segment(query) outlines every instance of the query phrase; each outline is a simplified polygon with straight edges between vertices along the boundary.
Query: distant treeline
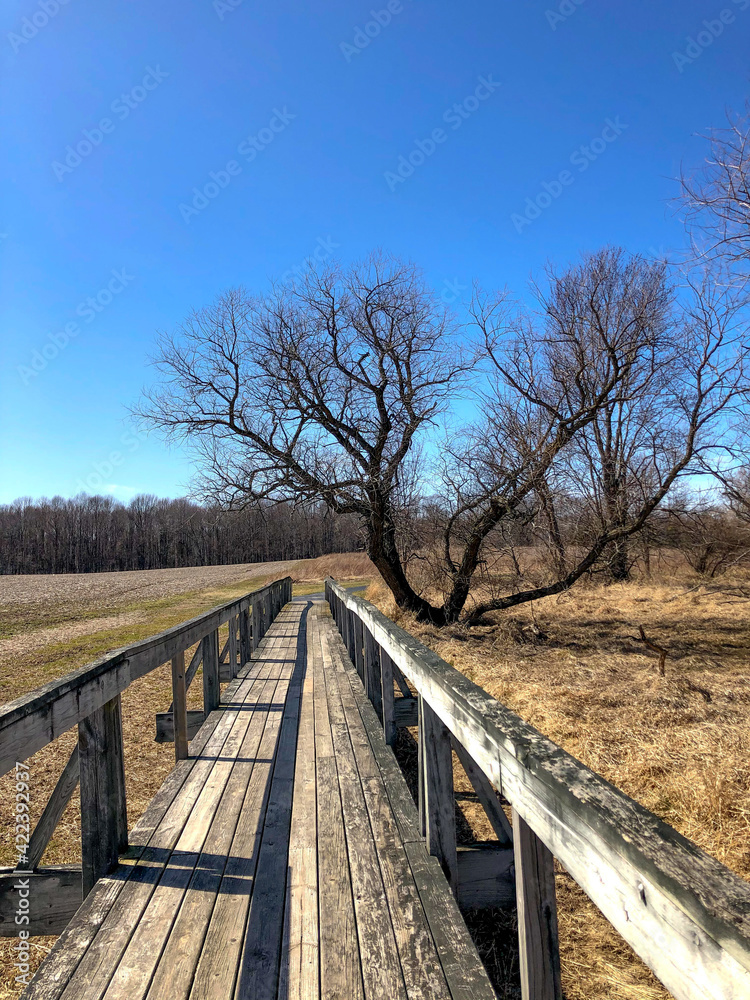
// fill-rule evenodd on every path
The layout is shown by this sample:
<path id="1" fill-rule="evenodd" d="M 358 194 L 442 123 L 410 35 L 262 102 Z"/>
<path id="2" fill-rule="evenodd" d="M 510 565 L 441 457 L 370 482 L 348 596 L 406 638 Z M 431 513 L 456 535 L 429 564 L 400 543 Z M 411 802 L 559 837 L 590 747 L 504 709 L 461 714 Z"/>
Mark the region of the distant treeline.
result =
<path id="1" fill-rule="evenodd" d="M 334 517 L 321 506 L 298 508 L 285 504 L 234 511 L 197 504 L 186 499 L 162 499 L 149 495 L 139 495 L 126 505 L 110 497 L 81 495 L 73 499 L 56 498 L 34 501 L 28 497 L 0 507 L 0 574 L 41 573 L 72 573 L 231 564 L 316 557 L 327 553 L 353 551 L 362 547 L 356 523 L 350 518 Z"/>

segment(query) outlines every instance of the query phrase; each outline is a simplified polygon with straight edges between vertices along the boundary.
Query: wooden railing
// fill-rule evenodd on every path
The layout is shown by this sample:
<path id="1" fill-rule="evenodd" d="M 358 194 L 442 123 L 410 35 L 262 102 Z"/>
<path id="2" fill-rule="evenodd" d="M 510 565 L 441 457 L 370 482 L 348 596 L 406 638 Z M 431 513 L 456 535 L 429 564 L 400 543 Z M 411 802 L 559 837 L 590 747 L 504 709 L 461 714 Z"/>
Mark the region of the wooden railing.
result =
<path id="1" fill-rule="evenodd" d="M 456 751 L 501 841 L 512 838 L 519 931 L 521 977 L 524 1000 L 559 1000 L 561 994 L 553 857 L 557 859 L 677 1000 L 738 1000 L 750 997 L 750 885 L 534 729 L 370 604 L 327 579 L 326 596 L 343 639 L 390 742 L 397 725 L 400 698 L 394 699 L 394 678 L 405 693 L 417 692 L 419 736 L 419 810 L 429 851 L 438 857 L 454 890 L 461 880 L 456 845 L 452 750 Z M 502 813 L 498 792 L 512 807 L 512 834 Z"/>
<path id="2" fill-rule="evenodd" d="M 157 741 L 174 738 L 176 760 L 188 757 L 188 740 L 206 715 L 219 706 L 221 680 L 230 681 L 248 659 L 283 606 L 291 599 L 292 581 L 288 576 L 154 636 L 114 651 L 97 661 L 33 691 L 0 709 L 0 775 L 5 774 L 77 724 L 78 741 L 28 842 L 25 861 L 14 869 L 0 869 L 0 936 L 18 933 L 13 919 L 17 896 L 13 888 L 20 875 L 33 881 L 31 923 L 25 927 L 32 934 L 59 934 L 99 877 L 112 870 L 128 843 L 120 693 L 138 679 L 171 660 L 173 703 L 168 713 L 157 715 Z M 80 782 L 82 867 L 37 868 L 41 858 L 68 803 Z M 204 712 L 188 714 L 186 700 L 187 690 L 202 663 Z M 219 628 L 228 624 L 228 638 L 219 652 Z M 186 671 L 184 652 L 199 643 Z"/>

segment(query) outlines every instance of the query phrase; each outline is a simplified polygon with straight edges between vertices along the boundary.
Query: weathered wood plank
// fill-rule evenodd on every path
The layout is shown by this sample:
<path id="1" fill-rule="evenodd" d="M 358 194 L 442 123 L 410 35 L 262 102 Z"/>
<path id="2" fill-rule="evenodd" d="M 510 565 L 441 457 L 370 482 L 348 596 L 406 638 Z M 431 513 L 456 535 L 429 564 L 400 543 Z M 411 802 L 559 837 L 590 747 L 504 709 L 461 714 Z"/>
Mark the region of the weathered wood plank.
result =
<path id="1" fill-rule="evenodd" d="M 119 853 L 127 849 L 127 821 L 120 695 L 116 697 L 79 723 L 79 736 L 78 740 L 81 810 L 83 883 L 83 895 L 87 896 L 95 882 L 116 867 Z"/>
<path id="2" fill-rule="evenodd" d="M 79 766 L 78 745 L 73 750 L 30 838 L 25 862 L 19 865 L 19 868 L 33 870 L 37 868 L 53 834 L 78 784 L 79 778 Z"/>
<path id="3" fill-rule="evenodd" d="M 340 661 L 335 677 L 344 711 L 343 716 L 347 725 L 376 847 L 380 870 L 391 917 L 404 983 L 409 997 L 440 998 L 450 999 L 450 993 L 404 848 L 398 825 L 392 811 L 382 776 L 361 718 L 352 688 L 361 684 L 352 669 Z M 357 856 L 351 863 L 360 863 Z"/>
<path id="4" fill-rule="evenodd" d="M 280 729 L 278 746 L 250 905 L 237 987 L 237 998 L 274 997 L 278 986 L 280 953 L 283 931 L 283 922 L 296 747 L 302 679 L 304 670 L 304 653 L 306 646 L 305 617 L 301 617 L 296 645 L 299 654 L 287 695 L 286 707 Z"/>
<path id="5" fill-rule="evenodd" d="M 406 991 L 390 913 L 378 861 L 378 856 L 367 814 L 367 810 L 341 701 L 335 671 L 325 673 L 326 692 L 339 780 L 339 786 L 346 833 L 365 995 L 369 999 L 406 1000 Z"/>
<path id="6" fill-rule="evenodd" d="M 513 815 L 520 974 L 523 1000 L 562 1000 L 554 870 L 552 855 L 515 810 Z"/>
<path id="7" fill-rule="evenodd" d="M 155 742 L 160 743 L 174 742 L 174 724 L 172 711 L 163 713 L 156 713 L 156 729 Z M 200 729 L 206 717 L 203 710 L 187 710 L 187 740 L 192 740 Z"/>
<path id="8" fill-rule="evenodd" d="M 27 931 L 31 937 L 61 934 L 82 903 L 82 872 L 79 866 L 67 865 L 43 868 L 32 871 L 14 871 L 10 868 L 0 868 L 0 937 L 17 937 L 21 930 Z M 17 915 L 22 922 L 16 923 Z"/>
<path id="9" fill-rule="evenodd" d="M 418 726 L 418 699 L 413 696 L 407 697 L 396 697 L 394 700 L 394 724 L 396 728 L 408 728 Z"/>
<path id="10" fill-rule="evenodd" d="M 515 884 L 513 874 L 514 857 L 512 848 L 499 846 L 495 842 L 466 846 L 459 846 L 457 850 L 458 874 L 458 902 L 463 909 L 475 909 L 501 907 L 509 908 L 515 905 Z"/>
<path id="11" fill-rule="evenodd" d="M 282 715 L 278 708 L 287 700 L 294 659 L 288 643 L 280 640 L 269 647 L 269 659 L 285 660 L 271 674 L 279 679 L 272 701 L 276 708 L 269 712 L 253 766 L 243 804 L 216 901 L 201 952 L 191 993 L 194 999 L 213 997 L 229 998 L 233 996 L 243 945 L 243 937 L 257 865 L 272 775 L 276 758 Z"/>
<path id="12" fill-rule="evenodd" d="M 424 844 L 417 842 L 409 842 L 404 845 L 437 948 L 446 978 L 450 986 L 453 1000 L 496 1000 L 496 996 L 488 977 L 437 859 L 426 852 Z"/>
<path id="13" fill-rule="evenodd" d="M 320 619 L 316 616 L 313 625 L 313 667 L 315 679 L 316 752 L 320 936 L 320 984 L 322 997 L 363 1000 L 364 994 L 350 873 L 338 776 L 329 716 L 324 671 L 332 669 L 330 650 L 320 642 Z"/>
<path id="14" fill-rule="evenodd" d="M 312 624 L 308 615 L 306 661 L 302 692 L 294 779 L 285 910 L 285 925 L 278 995 L 286 1000 L 301 1000 L 320 997 L 319 966 L 320 945 L 319 936 L 317 833 L 316 754 L 314 690 L 315 686 L 314 665 L 311 654 Z"/>

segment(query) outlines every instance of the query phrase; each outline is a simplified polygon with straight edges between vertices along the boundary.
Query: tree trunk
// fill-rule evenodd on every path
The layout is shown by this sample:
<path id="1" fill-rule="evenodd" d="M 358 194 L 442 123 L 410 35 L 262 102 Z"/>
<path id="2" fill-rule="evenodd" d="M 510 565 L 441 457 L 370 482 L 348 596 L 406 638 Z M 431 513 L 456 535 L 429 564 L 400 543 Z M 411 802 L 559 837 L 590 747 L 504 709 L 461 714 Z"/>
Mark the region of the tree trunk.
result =
<path id="1" fill-rule="evenodd" d="M 622 582 L 627 581 L 630 577 L 630 567 L 628 547 L 626 539 L 622 539 L 614 544 L 611 558 L 609 563 L 611 579 L 615 582 Z"/>
<path id="2" fill-rule="evenodd" d="M 430 603 L 415 592 L 406 577 L 396 543 L 396 530 L 392 516 L 388 510 L 374 504 L 368 520 L 367 543 L 367 553 L 393 595 L 398 607 L 416 614 L 419 621 L 428 621 L 439 626 L 445 624 L 446 620 L 442 609 L 433 607 Z"/>

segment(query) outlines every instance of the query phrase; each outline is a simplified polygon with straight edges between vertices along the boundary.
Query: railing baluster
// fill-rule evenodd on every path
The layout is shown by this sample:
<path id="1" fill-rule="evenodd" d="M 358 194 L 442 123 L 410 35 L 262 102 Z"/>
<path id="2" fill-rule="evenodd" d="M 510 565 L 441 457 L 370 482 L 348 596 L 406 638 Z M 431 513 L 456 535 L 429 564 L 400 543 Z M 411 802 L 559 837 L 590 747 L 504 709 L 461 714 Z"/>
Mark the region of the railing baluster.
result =
<path id="1" fill-rule="evenodd" d="M 513 834 L 518 922 L 520 974 L 523 1000 L 562 1000 L 554 870 L 552 854 L 514 809 L 513 814 Z"/>
<path id="2" fill-rule="evenodd" d="M 351 663 L 355 663 L 355 650 L 356 646 L 355 633 L 355 616 L 353 610 L 346 608 L 347 630 L 347 649 Z"/>
<path id="3" fill-rule="evenodd" d="M 242 669 L 251 658 L 253 647 L 251 634 L 250 607 L 241 609 L 238 616 L 239 634 L 239 656 L 240 660 L 239 667 Z"/>
<path id="4" fill-rule="evenodd" d="M 203 651 L 203 692 L 204 712 L 206 716 L 212 711 L 218 708 L 220 703 L 219 649 L 219 641 L 218 630 L 214 630 L 202 639 Z"/>
<path id="5" fill-rule="evenodd" d="M 187 698 L 187 693 L 184 660 L 184 650 L 175 656 L 171 661 L 173 696 L 173 731 L 175 746 L 175 756 L 176 762 L 188 758 Z"/>
<path id="6" fill-rule="evenodd" d="M 238 668 L 237 663 L 237 632 L 238 618 L 235 616 L 229 619 L 229 651 L 230 679 L 234 679 L 237 675 Z"/>
<path id="7" fill-rule="evenodd" d="M 369 696 L 370 691 L 367 691 L 367 680 L 364 669 L 364 655 L 363 648 L 364 642 L 363 625 L 359 617 L 354 615 L 354 658 L 353 662 Z"/>
<path id="8" fill-rule="evenodd" d="M 251 620 L 251 637 L 253 651 L 257 649 L 261 638 L 261 610 L 259 600 L 254 600 L 249 610 L 249 616 Z"/>
<path id="9" fill-rule="evenodd" d="M 458 892 L 458 883 L 455 808 L 452 753 L 450 733 L 425 700 L 419 696 L 419 721 L 420 819 L 429 852 L 438 858 L 454 893 Z"/>
<path id="10" fill-rule="evenodd" d="M 389 745 L 393 744 L 396 736 L 394 690 L 393 665 L 391 658 L 382 647 L 378 647 L 380 662 L 382 719 L 385 740 Z"/>
<path id="11" fill-rule="evenodd" d="M 366 685 L 372 704 L 382 724 L 383 719 L 381 669 L 379 653 L 379 649 L 369 629 L 364 628 L 364 667 L 367 680 Z"/>
<path id="12" fill-rule="evenodd" d="M 120 694 L 79 722 L 79 743 L 83 885 L 83 897 L 87 896 L 97 880 L 107 874 L 117 865 L 119 853 L 127 848 L 127 819 Z"/>

